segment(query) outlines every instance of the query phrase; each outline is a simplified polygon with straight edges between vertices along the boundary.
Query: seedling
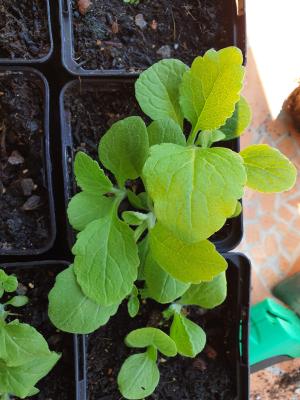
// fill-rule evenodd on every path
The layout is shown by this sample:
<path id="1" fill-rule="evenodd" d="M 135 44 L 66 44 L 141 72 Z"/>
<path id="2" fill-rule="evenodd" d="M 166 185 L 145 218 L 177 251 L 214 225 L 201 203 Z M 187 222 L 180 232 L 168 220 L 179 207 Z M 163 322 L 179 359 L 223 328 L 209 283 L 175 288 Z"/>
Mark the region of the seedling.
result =
<path id="1" fill-rule="evenodd" d="M 11 297 L 8 295 L 15 292 L 18 286 L 18 282 L 16 277 L 12 275 L 7 275 L 4 270 L 0 269 L 0 299 L 5 295 L 9 299 L 3 303 L 0 303 L 0 400 L 9 400 L 10 395 L 23 399 L 38 393 L 39 391 L 35 386 L 40 379 L 47 375 L 60 358 L 59 354 L 50 351 L 47 343 L 43 337 L 36 329 L 29 325 L 21 322 L 17 319 L 12 319 L 16 314 L 9 311 L 10 307 L 18 308 L 27 304 L 28 298 L 25 296 L 18 295 Z M 10 322 L 6 321 L 10 318 Z"/>
<path id="2" fill-rule="evenodd" d="M 123 0 L 123 2 L 128 4 L 135 5 L 139 4 L 139 0 Z"/>
<path id="3" fill-rule="evenodd" d="M 197 57 L 190 68 L 180 61 L 172 59 L 160 61 L 141 74 L 135 85 L 137 100 L 142 110 L 153 121 L 147 128 L 142 118 L 133 116 L 115 123 L 102 138 L 99 145 L 99 163 L 81 151 L 76 155 L 74 169 L 77 182 L 82 191 L 73 197 L 68 208 L 68 217 L 73 228 L 79 232 L 73 249 L 74 265 L 58 275 L 56 283 L 49 296 L 49 314 L 52 321 L 59 329 L 74 333 L 89 333 L 106 324 L 122 302 L 127 298 L 129 314 L 133 317 L 139 312 L 139 297 L 153 299 L 162 304 L 170 304 L 164 316 L 170 320 L 170 337 L 163 336 L 168 343 L 175 343 L 178 354 L 194 358 L 204 347 L 206 338 L 202 328 L 186 317 L 185 307 L 192 305 L 210 309 L 222 303 L 227 295 L 226 275 L 227 262 L 209 240 L 210 236 L 222 228 L 227 219 L 239 215 L 245 186 L 264 192 L 278 192 L 290 189 L 295 184 L 296 170 L 289 160 L 277 150 L 263 144 L 250 146 L 239 153 L 217 145 L 218 142 L 237 138 L 246 130 L 251 118 L 250 107 L 240 94 L 244 77 L 243 57 L 239 49 L 231 47 L 218 51 L 210 50 L 202 57 Z M 156 342 L 163 334 L 146 328 L 132 332 L 125 341 L 131 346 L 147 348 L 146 352 L 128 358 L 121 369 L 118 381 L 121 394 L 128 399 L 141 399 L 151 394 L 158 383 L 159 376 L 156 364 L 157 350 L 165 354 Z M 130 210 L 120 214 L 119 207 L 125 198 L 131 203 Z M 190 124 L 190 134 L 184 134 L 183 128 Z M 140 191 L 134 191 L 135 184 L 138 179 L 140 183 Z M 134 379 L 137 369 L 141 372 L 140 379 Z M 107 177 L 106 171 L 110 171 L 111 180 Z"/>

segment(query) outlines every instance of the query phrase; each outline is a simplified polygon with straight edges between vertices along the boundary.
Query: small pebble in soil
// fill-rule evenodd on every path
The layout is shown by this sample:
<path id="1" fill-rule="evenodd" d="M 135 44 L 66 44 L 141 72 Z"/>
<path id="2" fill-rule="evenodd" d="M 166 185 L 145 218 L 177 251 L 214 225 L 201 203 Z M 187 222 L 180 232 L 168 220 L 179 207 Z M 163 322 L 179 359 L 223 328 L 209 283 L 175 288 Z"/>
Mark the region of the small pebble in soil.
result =
<path id="1" fill-rule="evenodd" d="M 8 162 L 12 165 L 20 165 L 24 163 L 24 158 L 18 151 L 14 150 L 11 154 L 8 159 Z"/>
<path id="2" fill-rule="evenodd" d="M 92 6 L 92 2 L 89 0 L 78 0 L 78 3 L 77 3 L 80 14 L 84 15 L 90 10 Z"/>
<path id="3" fill-rule="evenodd" d="M 36 186 L 31 178 L 25 178 L 21 180 L 21 185 L 23 192 L 24 196 L 31 196 L 32 193 Z"/>
<path id="4" fill-rule="evenodd" d="M 157 50 L 157 54 L 162 58 L 170 58 L 172 55 L 172 51 L 170 46 L 169 45 L 165 45 L 161 47 Z"/>
<path id="5" fill-rule="evenodd" d="M 147 23 L 144 18 L 143 14 L 137 14 L 135 18 L 135 24 L 141 29 L 145 29 L 147 27 Z"/>
<path id="6" fill-rule="evenodd" d="M 31 211 L 36 209 L 40 207 L 41 205 L 41 200 L 40 196 L 36 195 L 31 195 L 33 196 L 29 197 L 27 201 L 23 204 L 22 209 L 25 211 Z"/>

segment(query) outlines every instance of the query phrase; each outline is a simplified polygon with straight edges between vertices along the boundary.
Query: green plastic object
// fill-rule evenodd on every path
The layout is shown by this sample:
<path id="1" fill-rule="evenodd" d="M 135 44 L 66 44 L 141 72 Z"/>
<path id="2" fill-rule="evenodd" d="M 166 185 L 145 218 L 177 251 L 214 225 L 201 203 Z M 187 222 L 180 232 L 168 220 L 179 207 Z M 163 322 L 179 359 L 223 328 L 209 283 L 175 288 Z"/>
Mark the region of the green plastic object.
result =
<path id="1" fill-rule="evenodd" d="M 274 296 L 278 298 L 286 304 L 290 306 L 299 316 L 300 314 L 300 272 L 284 280 L 275 287 L 273 291 Z"/>
<path id="2" fill-rule="evenodd" d="M 251 308 L 250 353 L 250 364 L 251 366 L 269 359 L 284 356 L 295 358 L 300 357 L 300 319 L 297 314 L 271 299 L 266 299 Z"/>

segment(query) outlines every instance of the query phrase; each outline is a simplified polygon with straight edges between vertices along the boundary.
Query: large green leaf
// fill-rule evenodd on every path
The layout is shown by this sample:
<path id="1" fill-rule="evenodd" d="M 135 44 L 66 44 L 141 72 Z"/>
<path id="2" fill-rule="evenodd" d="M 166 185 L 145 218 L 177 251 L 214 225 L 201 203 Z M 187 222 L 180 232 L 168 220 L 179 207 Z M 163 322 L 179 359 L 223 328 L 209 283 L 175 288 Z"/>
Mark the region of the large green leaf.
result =
<path id="1" fill-rule="evenodd" d="M 127 117 L 129 118 L 116 122 L 101 139 L 99 146 L 99 157 L 103 165 L 115 175 L 120 185 L 123 186 L 125 181 L 128 179 L 136 179 L 141 175 L 142 169 L 149 152 L 149 145 L 147 129 L 143 120 L 139 117 Z"/>
<path id="2" fill-rule="evenodd" d="M 150 231 L 150 247 L 154 258 L 160 266 L 172 276 L 180 281 L 187 283 L 198 283 L 211 280 L 215 276 L 223 271 L 227 269 L 227 262 L 216 250 L 214 245 L 207 240 L 192 244 L 182 241 L 176 237 L 167 229 L 161 224 L 157 223 L 154 228 Z"/>
<path id="3" fill-rule="evenodd" d="M 144 295 L 153 299 L 162 304 L 171 303 L 177 299 L 188 289 L 190 285 L 179 281 L 174 278 L 157 264 L 153 257 L 150 251 L 146 259 L 144 272 L 145 274 L 146 288 L 144 291 Z"/>
<path id="4" fill-rule="evenodd" d="M 197 285 L 191 285 L 190 287 L 184 294 L 180 300 L 180 303 L 186 305 L 193 305 L 203 307 L 201 308 L 211 309 L 223 303 L 226 298 L 227 294 L 227 284 L 225 271 L 215 277 L 212 281 L 208 282 L 203 282 Z"/>
<path id="5" fill-rule="evenodd" d="M 182 355 L 182 356 L 194 358 L 198 354 L 204 349 L 206 342 L 206 335 L 202 328 L 195 323 L 185 317 L 179 313 L 175 313 L 171 326 L 170 331 L 170 335 L 175 342 L 177 347 L 178 353 Z"/>
<path id="6" fill-rule="evenodd" d="M 226 120 L 231 117 L 235 109 L 235 104 L 239 101 L 244 75 L 244 69 L 242 65 L 243 60 L 241 51 L 237 48 L 233 47 L 229 47 L 219 51 L 211 50 L 207 51 L 203 57 L 197 57 L 192 64 L 191 70 L 185 73 L 180 89 L 180 103 L 184 115 L 191 123 L 195 132 L 202 130 L 211 130 L 216 129 L 225 124 Z"/>
<path id="7" fill-rule="evenodd" d="M 86 154 L 83 152 L 78 152 L 76 155 L 74 165 L 74 170 L 78 186 L 83 190 L 91 193 L 95 195 L 97 194 L 99 195 L 104 194 L 109 192 L 113 189 L 113 185 L 102 169 L 100 168 L 99 164 Z"/>
<path id="8" fill-rule="evenodd" d="M 74 229 L 80 231 L 84 229 L 89 223 L 106 215 L 110 213 L 112 208 L 114 204 L 114 197 L 107 197 L 94 193 L 84 191 L 77 194 L 73 197 L 69 203 L 67 211 L 68 217 L 70 223 Z"/>
<path id="9" fill-rule="evenodd" d="M 240 100 L 236 105 L 235 110 L 233 114 L 226 122 L 223 126 L 219 128 L 226 136 L 223 140 L 230 140 L 234 138 L 239 137 L 246 129 L 250 123 L 252 115 L 250 107 L 245 98 L 241 96 Z"/>
<path id="10" fill-rule="evenodd" d="M 184 146 L 186 145 L 186 140 L 181 128 L 173 119 L 169 118 L 165 118 L 165 119 L 154 121 L 148 126 L 149 146 L 152 146 L 157 144 L 166 143 L 173 143 Z"/>
<path id="11" fill-rule="evenodd" d="M 118 376 L 118 385 L 121 393 L 125 399 L 134 400 L 143 399 L 153 393 L 159 382 L 160 376 L 156 362 L 156 358 L 149 355 L 149 350 L 148 352 L 133 355 L 126 359 L 122 366 Z"/>
<path id="12" fill-rule="evenodd" d="M 109 318 L 117 312 L 118 305 L 114 305 L 106 307 L 100 306 L 84 295 L 76 280 L 74 272 L 73 265 L 68 268 L 57 276 L 55 285 L 49 294 L 49 307 L 48 312 L 51 322 L 60 330 L 71 333 L 86 334 L 91 333 L 108 322 Z"/>
<path id="13" fill-rule="evenodd" d="M 138 253 L 138 249 L 134 239 L 134 232 L 124 222 L 119 220 L 114 211 L 108 215 L 92 222 L 81 232 L 78 235 L 77 241 L 72 250 L 75 257 L 74 268 L 78 283 L 85 295 L 98 304 L 104 306 L 109 306 L 119 303 L 131 292 L 133 284 L 137 277 L 137 271 L 139 263 Z"/>
<path id="14" fill-rule="evenodd" d="M 61 356 L 53 352 L 49 352 L 49 354 L 35 358 L 34 360 L 29 360 L 23 364 L 18 366 L 8 366 L 4 361 L 0 359 L 0 389 L 1 393 L 13 395 L 23 399 L 30 395 L 38 392 L 34 387 L 38 381 L 49 373 L 49 372 L 57 362 Z"/>
<path id="15" fill-rule="evenodd" d="M 165 333 L 159 329 L 151 327 L 146 327 L 148 328 L 143 328 L 137 329 L 131 332 L 126 336 L 125 341 L 126 345 L 130 347 L 137 348 L 143 348 L 151 346 L 155 347 L 159 351 L 166 356 L 171 357 L 175 356 L 177 353 L 177 349 L 175 344 L 173 340 Z"/>
<path id="16" fill-rule="evenodd" d="M 158 220 L 182 240 L 192 243 L 207 239 L 224 225 L 226 219 L 234 213 L 237 200 L 242 197 L 246 180 L 246 173 L 242 158 L 237 153 L 225 148 L 198 148 L 194 146 L 184 147 L 173 144 L 162 144 L 151 147 L 151 152 L 143 171 L 147 189 L 154 202 L 155 213 Z"/>
<path id="17" fill-rule="evenodd" d="M 153 120 L 159 120 L 168 117 L 172 119 L 182 128 L 183 122 L 183 117 L 179 103 L 179 86 L 181 82 L 183 74 L 189 69 L 185 64 L 178 60 L 172 59 L 160 61 L 149 68 L 141 74 L 135 85 L 136 97 L 139 104 L 144 113 L 149 116 Z"/>
<path id="18" fill-rule="evenodd" d="M 294 165 L 280 151 L 265 144 L 256 144 L 248 147 L 239 153 L 243 157 L 247 173 L 247 186 L 258 191 L 269 193 L 286 191 L 292 188 L 296 181 L 297 175 L 297 171 Z"/>

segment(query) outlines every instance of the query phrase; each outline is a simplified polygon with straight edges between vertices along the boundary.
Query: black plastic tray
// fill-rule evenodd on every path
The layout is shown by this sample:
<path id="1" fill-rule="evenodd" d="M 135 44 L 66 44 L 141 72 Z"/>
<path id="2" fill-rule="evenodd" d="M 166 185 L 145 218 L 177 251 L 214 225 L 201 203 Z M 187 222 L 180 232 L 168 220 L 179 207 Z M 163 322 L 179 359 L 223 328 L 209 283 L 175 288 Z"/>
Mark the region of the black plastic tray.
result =
<path id="1" fill-rule="evenodd" d="M 12 59 L 10 58 L 0 58 L 0 65 L 7 65 L 5 64 L 14 65 L 25 65 L 42 64 L 47 62 L 51 58 L 53 51 L 54 46 L 53 44 L 53 40 L 51 24 L 50 5 L 49 0 L 44 0 L 46 4 L 47 9 L 48 25 L 49 36 L 50 48 L 48 54 L 40 58 L 27 59 L 17 58 Z"/>
<path id="2" fill-rule="evenodd" d="M 48 192 L 48 207 L 49 213 L 50 233 L 48 243 L 39 249 L 30 249 L 22 250 L 18 249 L 4 250 L 0 249 L 0 257 L 4 256 L 35 255 L 39 255 L 48 251 L 53 245 L 56 235 L 56 227 L 54 207 L 54 200 L 52 180 L 52 165 L 50 155 L 50 144 L 49 121 L 49 108 L 50 98 L 48 82 L 43 74 L 37 70 L 29 67 L 16 66 L 12 67 L 4 66 L 0 66 L 0 75 L 10 74 L 26 74 L 36 81 L 39 81 L 43 90 L 44 100 L 44 123 L 43 146 L 43 161 L 44 169 L 43 184 Z"/>
<path id="3" fill-rule="evenodd" d="M 235 363 L 237 396 L 234 400 L 249 400 L 249 361 L 248 357 L 249 349 L 248 345 L 249 337 L 249 324 L 251 265 L 249 259 L 240 253 L 223 254 L 229 263 L 229 267 L 227 271 L 228 291 L 230 295 L 227 300 L 228 307 L 232 308 L 236 314 L 233 331 L 234 335 L 231 340 L 232 352 L 235 358 Z M 78 355 L 76 369 L 78 376 L 76 400 L 88 400 L 88 378 L 87 374 L 88 364 L 88 335 L 81 336 L 77 342 L 77 353 Z"/>
<path id="4" fill-rule="evenodd" d="M 80 64 L 76 62 L 73 56 L 74 51 L 73 40 L 74 42 L 72 19 L 72 7 L 71 0 L 59 0 L 59 12 L 61 32 L 62 54 L 62 61 L 64 66 L 69 73 L 76 76 L 87 76 L 92 77 L 99 76 L 106 77 L 110 76 L 119 77 L 134 77 L 138 76 L 138 72 L 128 72 L 124 70 L 88 70 L 83 68 Z M 240 48 L 243 52 L 244 56 L 246 56 L 246 38 L 245 34 L 246 30 L 245 13 L 245 4 L 244 0 L 225 0 L 224 13 L 224 18 L 228 18 L 232 23 L 231 40 L 231 44 Z"/>

